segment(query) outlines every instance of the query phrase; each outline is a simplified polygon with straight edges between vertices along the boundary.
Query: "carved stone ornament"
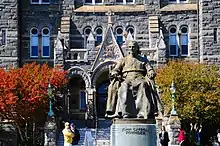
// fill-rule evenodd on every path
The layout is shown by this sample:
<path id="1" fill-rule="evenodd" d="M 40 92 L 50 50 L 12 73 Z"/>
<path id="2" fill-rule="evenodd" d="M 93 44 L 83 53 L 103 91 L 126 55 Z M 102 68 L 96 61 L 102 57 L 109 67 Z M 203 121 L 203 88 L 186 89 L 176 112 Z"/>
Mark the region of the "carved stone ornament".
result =
<path id="1" fill-rule="evenodd" d="M 111 59 L 116 59 L 120 57 L 120 53 L 119 50 L 118 50 L 116 45 L 112 44 L 104 46 L 103 57 L 104 60 Z"/>

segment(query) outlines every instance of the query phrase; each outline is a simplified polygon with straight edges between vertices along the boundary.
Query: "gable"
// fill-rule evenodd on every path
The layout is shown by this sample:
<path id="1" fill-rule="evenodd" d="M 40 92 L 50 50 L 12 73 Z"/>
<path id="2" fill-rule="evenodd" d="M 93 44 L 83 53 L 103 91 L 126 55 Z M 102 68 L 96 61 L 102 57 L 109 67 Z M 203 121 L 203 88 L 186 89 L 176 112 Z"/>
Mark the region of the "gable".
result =
<path id="1" fill-rule="evenodd" d="M 114 61 L 114 62 L 119 58 L 123 57 L 124 55 L 116 40 L 112 30 L 112 27 L 108 27 L 108 29 L 107 29 L 105 37 L 101 45 L 100 50 L 99 50 L 93 65 L 92 67 L 92 71 L 93 70 L 102 63 L 109 61 Z"/>

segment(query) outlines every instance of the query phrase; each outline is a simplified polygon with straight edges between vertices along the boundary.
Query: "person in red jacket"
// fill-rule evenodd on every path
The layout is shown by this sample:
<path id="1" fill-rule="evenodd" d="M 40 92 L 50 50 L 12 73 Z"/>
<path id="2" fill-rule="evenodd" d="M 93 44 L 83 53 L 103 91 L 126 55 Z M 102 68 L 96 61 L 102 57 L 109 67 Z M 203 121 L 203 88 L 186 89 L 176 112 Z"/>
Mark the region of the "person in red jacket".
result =
<path id="1" fill-rule="evenodd" d="M 180 145 L 180 146 L 184 146 L 185 144 L 186 137 L 185 136 L 185 132 L 182 128 L 178 130 L 180 131 L 178 132 L 180 132 L 178 137 L 178 141 Z"/>

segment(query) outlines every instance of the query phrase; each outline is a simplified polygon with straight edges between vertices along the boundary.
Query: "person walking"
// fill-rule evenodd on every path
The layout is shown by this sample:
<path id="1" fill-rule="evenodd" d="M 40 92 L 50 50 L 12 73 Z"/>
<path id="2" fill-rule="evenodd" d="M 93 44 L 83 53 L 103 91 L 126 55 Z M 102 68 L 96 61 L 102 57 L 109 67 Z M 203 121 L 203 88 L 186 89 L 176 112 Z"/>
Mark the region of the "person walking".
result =
<path id="1" fill-rule="evenodd" d="M 168 132 L 166 130 L 164 125 L 162 128 L 162 130 L 159 135 L 160 142 L 161 146 L 168 146 L 168 142 L 170 141 L 169 138 Z"/>
<path id="2" fill-rule="evenodd" d="M 197 142 L 196 138 L 197 140 L 196 135 L 196 123 L 195 125 L 192 123 L 190 123 L 190 127 L 189 140 L 190 143 L 189 146 L 195 146 L 196 144 L 196 140 Z"/>
<path id="3" fill-rule="evenodd" d="M 65 127 L 62 132 L 64 136 L 64 146 L 72 146 L 72 143 L 74 135 L 71 131 L 70 128 L 69 122 L 66 122 L 65 125 Z"/>
<path id="4" fill-rule="evenodd" d="M 78 143 L 80 139 L 80 134 L 78 130 L 77 128 L 76 130 L 76 127 L 74 123 L 71 123 L 70 125 L 70 129 L 71 131 L 74 135 L 72 143 L 72 145 L 78 145 Z"/>
<path id="5" fill-rule="evenodd" d="M 185 144 L 186 137 L 185 136 L 185 132 L 182 127 L 181 129 L 180 127 L 179 132 L 180 132 L 178 137 L 178 141 L 180 145 L 180 146 L 184 146 Z"/>
<path id="6" fill-rule="evenodd" d="M 197 145 L 197 146 L 201 146 L 201 135 L 202 129 L 202 125 L 201 124 L 199 125 L 195 128 L 196 133 Z"/>
<path id="7" fill-rule="evenodd" d="M 217 133 L 217 140 L 220 146 L 220 130 L 218 128 Z"/>

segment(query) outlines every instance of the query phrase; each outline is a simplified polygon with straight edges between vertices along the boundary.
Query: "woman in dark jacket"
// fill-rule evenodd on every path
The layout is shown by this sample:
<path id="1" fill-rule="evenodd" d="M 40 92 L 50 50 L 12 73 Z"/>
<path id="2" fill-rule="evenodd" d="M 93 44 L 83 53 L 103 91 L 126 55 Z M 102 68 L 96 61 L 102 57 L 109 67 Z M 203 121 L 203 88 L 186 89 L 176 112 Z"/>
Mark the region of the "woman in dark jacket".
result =
<path id="1" fill-rule="evenodd" d="M 78 143 L 80 139 L 80 133 L 79 132 L 75 127 L 74 123 L 71 123 L 70 128 L 72 132 L 74 135 L 72 143 L 72 145 L 78 145 Z"/>
<path id="2" fill-rule="evenodd" d="M 168 146 L 168 144 L 169 140 L 170 142 L 168 133 L 165 129 L 165 125 L 164 127 L 163 125 L 162 130 L 159 135 L 159 139 L 160 139 L 161 146 Z"/>

